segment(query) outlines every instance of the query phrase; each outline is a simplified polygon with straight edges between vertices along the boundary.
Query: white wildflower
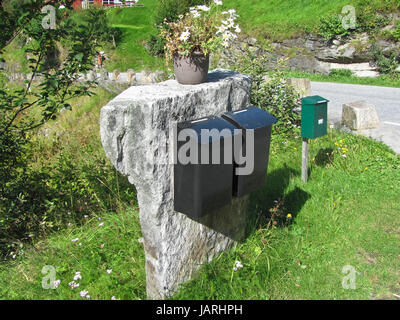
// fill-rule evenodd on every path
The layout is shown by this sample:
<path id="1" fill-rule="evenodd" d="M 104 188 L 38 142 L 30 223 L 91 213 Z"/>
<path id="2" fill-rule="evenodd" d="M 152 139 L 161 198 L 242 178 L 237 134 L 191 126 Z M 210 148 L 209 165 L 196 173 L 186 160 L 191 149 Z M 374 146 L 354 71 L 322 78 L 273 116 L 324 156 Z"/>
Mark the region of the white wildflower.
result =
<path id="1" fill-rule="evenodd" d="M 189 39 L 190 35 L 190 32 L 187 28 L 186 31 L 182 32 L 180 37 L 179 39 L 184 42 L 185 42 Z"/>
<path id="2" fill-rule="evenodd" d="M 54 288 L 58 288 L 59 285 L 61 281 L 59 280 L 57 280 L 53 282 Z"/>
<path id="3" fill-rule="evenodd" d="M 82 291 L 80 291 L 80 295 L 82 298 L 86 296 L 87 296 L 88 292 L 89 291 L 84 290 Z"/>
<path id="4" fill-rule="evenodd" d="M 241 268 L 243 268 L 243 266 L 241 262 L 239 261 L 235 261 L 235 268 L 234 266 L 233 270 L 236 271 Z"/>
<path id="5" fill-rule="evenodd" d="M 216 5 L 222 5 L 223 4 L 222 0 L 213 0 Z"/>
<path id="6" fill-rule="evenodd" d="M 73 279 L 76 281 L 82 279 L 82 277 L 80 273 L 81 272 L 76 272 Z"/>
<path id="7" fill-rule="evenodd" d="M 199 5 L 198 4 L 197 9 L 204 11 L 209 11 L 210 9 L 211 8 L 205 5 Z"/>
<path id="8" fill-rule="evenodd" d="M 112 270 L 113 269 L 108 269 L 105 271 L 109 274 L 111 274 Z"/>

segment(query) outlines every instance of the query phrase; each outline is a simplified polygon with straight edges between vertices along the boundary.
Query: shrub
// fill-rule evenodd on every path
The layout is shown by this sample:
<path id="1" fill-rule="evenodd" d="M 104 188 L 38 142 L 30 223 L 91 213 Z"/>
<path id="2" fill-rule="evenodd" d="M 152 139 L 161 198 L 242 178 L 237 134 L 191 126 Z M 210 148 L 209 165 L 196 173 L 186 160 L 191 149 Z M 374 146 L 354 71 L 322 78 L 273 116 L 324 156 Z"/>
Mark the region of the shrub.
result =
<path id="1" fill-rule="evenodd" d="M 389 57 L 388 57 L 384 55 L 382 50 L 375 45 L 372 47 L 372 51 L 377 69 L 380 73 L 387 74 L 395 74 L 398 66 L 398 63 L 396 59 L 396 55 L 392 52 Z"/>
<path id="2" fill-rule="evenodd" d="M 347 30 L 343 28 L 342 21 L 339 15 L 335 14 L 333 15 L 325 16 L 320 19 L 320 24 L 318 30 L 318 34 L 322 36 L 324 39 L 328 41 L 339 37 L 344 37 L 350 34 L 349 30 Z"/>
<path id="3" fill-rule="evenodd" d="M 274 126 L 274 132 L 285 135 L 289 135 L 298 134 L 300 122 L 300 116 L 295 110 L 300 107 L 300 95 L 295 91 L 294 87 L 289 84 L 284 76 L 285 60 L 278 60 L 276 67 L 271 72 L 268 68 L 271 62 L 269 57 L 265 54 L 257 56 L 247 51 L 247 54 L 239 58 L 237 65 L 233 66 L 238 71 L 249 74 L 252 78 L 251 103 L 265 110 L 273 115 L 277 118 L 277 122 Z"/>
<path id="4" fill-rule="evenodd" d="M 395 30 L 393 30 L 392 35 L 393 40 L 397 42 L 400 42 L 400 21 L 397 21 Z"/>

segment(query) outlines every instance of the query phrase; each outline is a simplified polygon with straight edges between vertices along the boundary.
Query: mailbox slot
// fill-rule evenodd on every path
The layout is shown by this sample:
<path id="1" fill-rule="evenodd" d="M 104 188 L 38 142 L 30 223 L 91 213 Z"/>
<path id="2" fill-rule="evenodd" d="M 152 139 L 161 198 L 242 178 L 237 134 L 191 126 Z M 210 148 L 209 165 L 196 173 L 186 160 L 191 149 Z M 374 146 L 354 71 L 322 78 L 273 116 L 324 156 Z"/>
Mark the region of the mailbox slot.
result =
<path id="1" fill-rule="evenodd" d="M 236 175 L 236 168 L 240 166 L 236 163 L 233 179 L 233 188 L 232 192 L 234 196 L 241 197 L 264 186 L 268 164 L 272 124 L 276 123 L 277 119 L 267 112 L 255 106 L 253 106 L 240 110 L 223 114 L 222 117 L 233 124 L 237 128 L 243 130 L 242 137 L 242 145 L 243 155 L 245 155 L 246 150 L 246 144 L 251 142 L 246 140 L 246 130 L 254 130 L 254 153 L 253 157 L 254 161 L 254 169 L 252 173 L 248 175 Z M 247 164 L 242 164 L 241 168 Z"/>

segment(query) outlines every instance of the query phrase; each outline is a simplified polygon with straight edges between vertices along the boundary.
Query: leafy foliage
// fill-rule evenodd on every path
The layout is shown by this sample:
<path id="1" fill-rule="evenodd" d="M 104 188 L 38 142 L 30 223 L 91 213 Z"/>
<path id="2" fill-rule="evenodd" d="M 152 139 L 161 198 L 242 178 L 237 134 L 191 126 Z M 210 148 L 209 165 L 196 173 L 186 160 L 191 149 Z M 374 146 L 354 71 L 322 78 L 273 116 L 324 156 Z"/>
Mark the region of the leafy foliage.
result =
<path id="1" fill-rule="evenodd" d="M 92 69 L 95 57 L 101 44 L 109 39 L 104 33 L 105 11 L 97 9 L 85 11 L 84 24 L 80 24 L 71 19 L 70 2 L 64 10 L 56 10 L 56 18 L 57 24 L 55 29 L 47 29 L 42 26 L 43 15 L 40 9 L 49 2 L 43 0 L 23 2 L 20 7 L 0 8 L 0 14 L 6 20 L 1 20 L 5 27 L 0 40 L 0 51 L 20 35 L 30 40 L 25 47 L 31 74 L 24 87 L 11 88 L 4 85 L 0 90 L 0 230 L 1 236 L 0 251 L 26 238 L 28 231 L 37 234 L 49 223 L 50 230 L 62 220 L 58 215 L 63 212 L 62 208 L 73 208 L 77 202 L 71 203 L 68 199 L 82 198 L 84 202 L 89 203 L 95 199 L 92 190 L 88 189 L 88 183 L 73 175 L 73 169 L 78 167 L 73 158 L 67 159 L 60 157 L 60 167 L 52 168 L 43 167 L 35 170 L 29 166 L 29 143 L 33 130 L 41 126 L 48 121 L 56 118 L 61 109 L 71 109 L 70 101 L 75 98 L 92 95 L 91 89 L 95 86 L 94 82 L 82 83 L 78 81 L 79 75 Z M 68 50 L 65 59 L 60 63 L 49 63 L 49 57 L 53 57 L 59 43 L 67 44 Z M 90 168 L 80 168 L 82 173 L 88 173 Z M 74 186 L 67 183 L 69 178 L 78 185 Z M 60 1 L 52 1 L 53 5 L 58 8 Z M 4 79 L 4 71 L 0 71 L 0 79 Z"/>
<path id="2" fill-rule="evenodd" d="M 394 75 L 398 66 L 398 63 L 396 59 L 396 55 L 392 52 L 388 57 L 384 55 L 382 50 L 378 47 L 375 44 L 372 48 L 372 50 L 375 62 L 377 69 L 380 73 L 392 75 Z"/>
<path id="3" fill-rule="evenodd" d="M 300 121 L 300 115 L 294 111 L 300 107 L 300 97 L 292 86 L 287 81 L 284 75 L 285 60 L 278 60 L 276 67 L 273 71 L 269 71 L 268 66 L 270 63 L 270 58 L 267 54 L 256 56 L 249 52 L 247 54 L 241 57 L 235 67 L 236 70 L 249 74 L 252 78 L 251 103 L 269 112 L 276 117 L 278 121 L 274 126 L 274 131 L 286 135 L 292 135 L 298 133 Z"/>
<path id="4" fill-rule="evenodd" d="M 326 40 L 331 40 L 335 38 L 342 37 L 344 37 L 350 34 L 350 30 L 343 28 L 342 21 L 339 15 L 335 14 L 334 15 L 330 15 L 322 17 L 320 20 L 320 24 L 318 33 Z"/>

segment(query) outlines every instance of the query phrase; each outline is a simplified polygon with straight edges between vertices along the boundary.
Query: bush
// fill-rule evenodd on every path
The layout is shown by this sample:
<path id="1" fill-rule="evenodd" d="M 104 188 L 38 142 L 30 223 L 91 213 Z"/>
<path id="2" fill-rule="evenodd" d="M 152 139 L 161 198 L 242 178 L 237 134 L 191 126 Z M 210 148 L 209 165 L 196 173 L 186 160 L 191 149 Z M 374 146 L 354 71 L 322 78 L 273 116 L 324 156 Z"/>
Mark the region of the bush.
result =
<path id="1" fill-rule="evenodd" d="M 339 15 L 335 14 L 333 15 L 325 16 L 320 19 L 320 23 L 318 31 L 318 34 L 321 35 L 324 39 L 328 41 L 339 37 L 344 37 L 350 34 L 350 31 L 343 28 L 342 21 Z"/>
<path id="2" fill-rule="evenodd" d="M 391 75 L 396 73 L 396 70 L 398 66 L 398 63 L 396 59 L 396 55 L 392 52 L 389 57 L 387 57 L 383 54 L 382 50 L 375 45 L 372 48 L 375 64 L 377 69 L 380 73 L 387 74 Z"/>
<path id="3" fill-rule="evenodd" d="M 277 122 L 274 126 L 274 132 L 280 134 L 289 135 L 298 134 L 300 123 L 300 116 L 295 110 L 300 107 L 300 97 L 293 87 L 287 81 L 284 76 L 285 60 L 279 60 L 276 66 L 272 72 L 267 68 L 270 64 L 270 58 L 266 55 L 256 56 L 247 51 L 247 54 L 239 58 L 237 65 L 234 66 L 235 70 L 248 74 L 252 77 L 251 104 L 255 105 L 265 110 L 273 115 L 277 118 Z"/>
<path id="4" fill-rule="evenodd" d="M 393 30 L 392 35 L 393 40 L 397 42 L 400 42 L 400 21 L 397 21 L 395 30 Z"/>
<path id="5" fill-rule="evenodd" d="M 86 221 L 84 217 L 104 211 L 117 211 L 123 203 L 127 204 L 135 198 L 135 190 L 129 183 L 126 178 L 122 177 L 105 158 L 103 153 L 89 145 L 79 147 L 80 158 L 85 160 L 77 161 L 77 152 L 67 148 L 61 148 L 57 156 L 47 163 L 43 163 L 39 168 L 29 165 L 30 157 L 40 157 L 39 150 L 35 145 L 25 146 L 26 155 L 22 158 L 18 156 L 19 162 L 13 166 L 12 175 L 0 175 L 1 182 L 0 197 L 0 235 L 0 254 L 13 250 L 22 243 L 31 239 L 36 239 L 52 231 L 60 230 L 70 224 L 80 224 Z"/>

